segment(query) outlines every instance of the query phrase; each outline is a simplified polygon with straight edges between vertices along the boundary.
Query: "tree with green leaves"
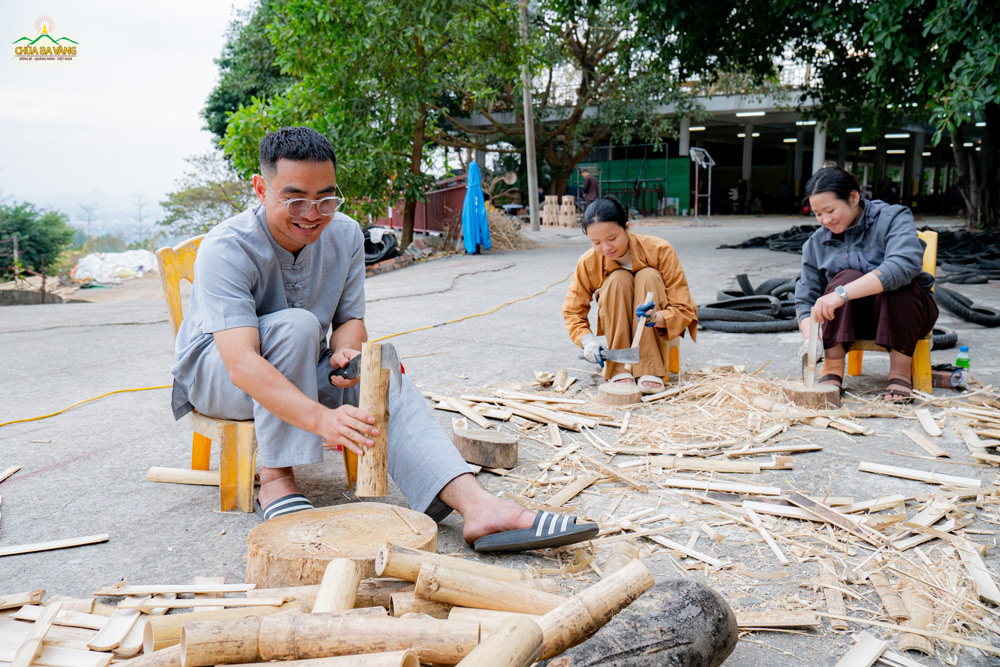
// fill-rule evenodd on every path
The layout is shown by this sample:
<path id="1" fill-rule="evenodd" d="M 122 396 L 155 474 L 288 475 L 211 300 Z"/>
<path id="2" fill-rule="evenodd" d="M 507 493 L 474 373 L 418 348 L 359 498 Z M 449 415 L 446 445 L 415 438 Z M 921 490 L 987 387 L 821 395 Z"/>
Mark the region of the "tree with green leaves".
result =
<path id="1" fill-rule="evenodd" d="M 254 202 L 252 187 L 249 181 L 239 176 L 217 151 L 186 159 L 192 168 L 178 183 L 178 189 L 167 194 L 165 199 L 159 203 L 167 215 L 158 223 L 175 234 L 189 236 L 203 234 L 219 223 L 241 212 Z"/>
<path id="2" fill-rule="evenodd" d="M 54 211 L 41 211 L 31 203 L 23 202 L 19 204 L 0 205 L 0 278 L 8 280 L 15 275 L 15 263 L 12 255 L 13 245 L 13 236 L 17 236 L 18 257 L 17 268 L 43 273 L 45 266 L 52 266 L 63 251 L 69 247 L 72 242 L 74 231 L 68 224 L 68 216 Z"/>

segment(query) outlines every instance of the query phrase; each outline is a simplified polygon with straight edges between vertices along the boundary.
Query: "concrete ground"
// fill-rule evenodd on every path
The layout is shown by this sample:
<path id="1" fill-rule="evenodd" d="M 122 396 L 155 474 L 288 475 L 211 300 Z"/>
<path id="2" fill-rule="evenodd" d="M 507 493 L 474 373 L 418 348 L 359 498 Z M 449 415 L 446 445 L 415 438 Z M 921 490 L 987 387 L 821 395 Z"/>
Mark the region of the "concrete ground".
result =
<path id="1" fill-rule="evenodd" d="M 167 389 L 113 395 L 48 419 L 0 427 L 0 470 L 18 464 L 22 470 L 0 485 L 3 502 L 0 547 L 108 532 L 108 543 L 63 550 L 0 558 L 0 594 L 36 588 L 79 597 L 124 577 L 134 583 L 183 583 L 198 575 L 244 579 L 246 532 L 260 521 L 254 514 L 217 512 L 217 492 L 211 487 L 145 483 L 144 476 L 149 466 L 188 466 L 191 434 L 186 423 L 172 421 Z M 368 326 L 373 338 L 485 312 L 511 300 L 533 295 L 490 314 L 393 338 L 410 376 L 425 389 L 451 394 L 480 392 L 499 385 L 525 385 L 536 371 L 587 368 L 564 331 L 559 309 L 576 260 L 589 244 L 578 229 L 548 229 L 526 234 L 538 244 L 532 249 L 441 258 L 367 280 Z M 37 417 L 107 392 L 169 384 L 172 347 L 166 308 L 152 277 L 111 289 L 103 302 L 0 308 L 0 422 Z M 799 255 L 762 250 L 718 250 L 716 246 L 778 231 L 809 220 L 789 217 L 743 218 L 716 218 L 714 226 L 689 227 L 689 219 L 638 221 L 633 231 L 665 237 L 675 245 L 697 302 L 712 302 L 718 289 L 736 287 L 735 275 L 746 271 L 753 281 L 798 274 Z M 930 470 L 933 464 L 886 453 L 906 447 L 899 420 L 872 420 L 878 435 L 864 442 L 831 432 L 814 436 L 825 448 L 791 471 L 768 471 L 753 480 L 821 494 L 850 495 L 859 500 L 893 492 L 911 494 L 928 490 L 925 484 L 856 473 L 859 458 Z M 798 334 L 741 335 L 699 331 L 697 344 L 682 342 L 682 366 L 693 370 L 715 362 L 744 364 L 777 379 L 797 374 Z M 851 647 L 850 638 L 824 632 L 762 633 L 746 636 L 727 665 L 832 665 Z M 1000 384 L 997 332 L 965 323 L 943 311 L 939 323 L 957 330 L 962 344 L 970 345 L 975 377 L 984 384 Z M 773 596 L 765 586 L 778 586 L 784 595 L 816 598 L 818 593 L 798 587 L 804 577 L 815 576 L 815 568 L 787 571 L 786 579 L 730 588 L 725 577 L 711 582 L 726 592 L 734 608 L 766 608 Z M 349 500 L 338 455 L 297 472 L 305 492 L 320 506 Z M 885 355 L 868 354 L 865 377 L 848 385 L 870 389 L 881 387 L 888 366 Z M 463 550 L 460 520 L 454 515 L 442 524 L 439 551 Z M 731 554 L 752 570 L 777 570 L 758 545 Z M 1000 306 L 1000 291 L 990 285 L 957 287 L 980 304 Z M 994 470 L 942 465 L 954 474 L 978 476 L 985 483 L 995 483 Z M 949 428 L 940 444 L 957 455 L 966 449 Z M 658 578 L 675 574 L 665 557 L 648 561 Z M 968 649 L 958 656 L 962 665 L 996 664 Z M 535 554 L 508 557 L 507 563 L 546 564 Z M 953 361 L 956 349 L 931 352 L 934 363 Z M 623 507 L 641 508 L 652 502 L 634 493 Z M 501 488 L 498 478 L 485 473 L 479 477 L 492 489 Z M 450 413 L 435 411 L 440 423 L 450 427 Z M 997 558 L 991 551 L 986 560 L 997 571 Z M 397 490 L 388 501 L 404 504 Z M 146 298 L 127 298 L 141 291 Z"/>

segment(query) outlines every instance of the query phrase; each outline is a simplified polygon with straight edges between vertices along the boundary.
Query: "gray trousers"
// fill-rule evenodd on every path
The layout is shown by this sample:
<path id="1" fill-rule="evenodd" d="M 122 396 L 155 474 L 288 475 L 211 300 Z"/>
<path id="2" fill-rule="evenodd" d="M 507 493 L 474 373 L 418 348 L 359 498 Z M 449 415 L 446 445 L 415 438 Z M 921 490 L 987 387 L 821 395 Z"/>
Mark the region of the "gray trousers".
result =
<path id="1" fill-rule="evenodd" d="M 452 511 L 436 496 L 446 484 L 459 475 L 470 472 L 469 467 L 431 414 L 418 390 L 404 374 L 400 393 L 392 379 L 389 394 L 388 461 L 389 473 L 412 509 L 426 513 L 439 522 Z M 254 421 L 258 446 L 257 459 L 263 467 L 276 468 L 322 462 L 324 455 L 321 437 L 290 425 L 270 413 L 254 399 L 233 384 L 213 341 L 203 352 L 184 381 L 190 403 L 203 415 L 219 418 Z M 261 355 L 307 396 L 330 408 L 347 404 L 358 406 L 358 386 L 344 390 L 329 383 L 330 351 L 322 343 L 325 332 L 316 317 L 308 310 L 290 308 L 260 317 L 259 324 Z"/>

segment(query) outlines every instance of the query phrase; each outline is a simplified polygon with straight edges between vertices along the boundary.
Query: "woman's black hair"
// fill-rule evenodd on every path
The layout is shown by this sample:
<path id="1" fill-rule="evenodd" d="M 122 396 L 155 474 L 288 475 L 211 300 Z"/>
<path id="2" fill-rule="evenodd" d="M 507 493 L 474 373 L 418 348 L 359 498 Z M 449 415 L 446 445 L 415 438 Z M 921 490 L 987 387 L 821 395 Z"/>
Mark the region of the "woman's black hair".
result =
<path id="1" fill-rule="evenodd" d="M 628 213 L 625 207 L 613 196 L 601 196 L 589 204 L 584 212 L 581 225 L 582 228 L 585 233 L 589 225 L 596 222 L 612 222 L 616 223 L 624 229 L 628 223 Z"/>
<path id="2" fill-rule="evenodd" d="M 814 173 L 806 183 L 803 205 L 808 205 L 808 199 L 813 195 L 825 192 L 832 192 L 839 200 L 849 201 L 850 193 L 856 191 L 860 194 L 861 189 L 856 178 L 850 173 L 838 166 L 823 167 Z"/>

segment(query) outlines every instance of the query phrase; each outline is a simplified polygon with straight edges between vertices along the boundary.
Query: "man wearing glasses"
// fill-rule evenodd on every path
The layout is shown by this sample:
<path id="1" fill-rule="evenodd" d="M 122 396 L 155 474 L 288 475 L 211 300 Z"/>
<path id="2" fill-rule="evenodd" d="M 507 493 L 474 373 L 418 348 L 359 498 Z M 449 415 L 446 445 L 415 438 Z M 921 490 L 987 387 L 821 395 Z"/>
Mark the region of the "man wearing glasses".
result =
<path id="1" fill-rule="evenodd" d="M 313 508 L 295 483 L 292 466 L 322 462 L 324 449 L 343 445 L 360 455 L 373 444 L 375 418 L 358 409 L 358 380 L 329 375 L 331 370 L 346 366 L 368 338 L 365 326 L 363 237 L 358 222 L 337 211 L 344 201 L 337 188 L 335 154 L 328 140 L 310 128 L 294 127 L 275 131 L 260 140 L 261 173 L 252 180 L 260 204 L 220 224 L 206 235 L 198 250 L 190 306 L 177 335 L 173 410 L 176 419 L 195 409 L 209 417 L 255 420 L 261 483 L 257 501 L 265 519 Z M 596 524 L 577 524 L 570 518 L 534 513 L 492 495 L 482 487 L 434 419 L 414 385 L 404 377 L 399 393 L 393 386 L 389 393 L 389 472 L 411 507 L 441 521 L 454 509 L 464 516 L 463 537 L 470 543 L 489 535 L 476 548 L 504 550 L 573 543 L 594 537 Z"/>

